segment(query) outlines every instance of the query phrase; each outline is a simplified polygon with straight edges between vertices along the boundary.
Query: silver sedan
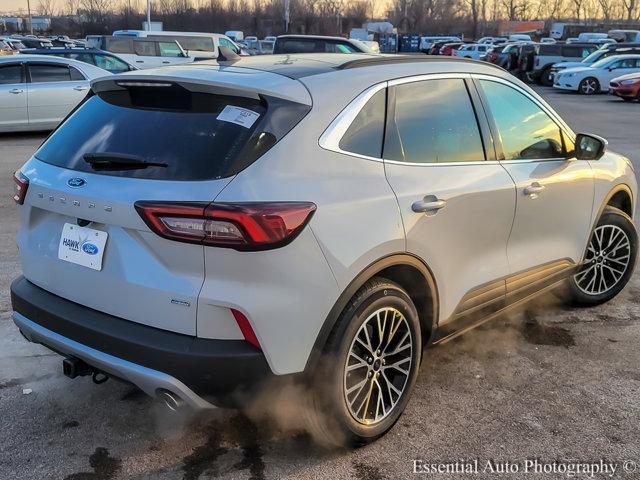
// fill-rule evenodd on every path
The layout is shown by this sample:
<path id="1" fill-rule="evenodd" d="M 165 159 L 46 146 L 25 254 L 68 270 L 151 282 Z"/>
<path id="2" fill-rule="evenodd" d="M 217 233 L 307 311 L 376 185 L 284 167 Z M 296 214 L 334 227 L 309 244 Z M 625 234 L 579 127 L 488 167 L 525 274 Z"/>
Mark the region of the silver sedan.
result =
<path id="1" fill-rule="evenodd" d="M 55 128 L 60 122 L 85 96 L 89 90 L 91 80 L 111 74 L 107 71 L 85 63 L 69 59 L 42 55 L 14 55 L 0 58 L 0 132 L 49 130 Z"/>

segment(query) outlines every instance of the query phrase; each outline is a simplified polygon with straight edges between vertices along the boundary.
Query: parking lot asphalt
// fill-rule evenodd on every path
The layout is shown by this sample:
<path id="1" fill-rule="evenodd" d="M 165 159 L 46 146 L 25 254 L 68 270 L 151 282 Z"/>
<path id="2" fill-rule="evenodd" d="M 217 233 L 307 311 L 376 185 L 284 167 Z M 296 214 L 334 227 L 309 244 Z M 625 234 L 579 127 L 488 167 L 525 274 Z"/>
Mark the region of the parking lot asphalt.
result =
<path id="1" fill-rule="evenodd" d="M 70 380 L 63 376 L 60 356 L 23 340 L 10 318 L 9 284 L 20 272 L 14 238 L 17 226 L 16 210 L 11 199 L 12 173 L 35 151 L 45 134 L 0 135 L 0 189 L 5 192 L 0 201 L 0 466 L 0 479 L 196 479 L 200 478 L 247 479 L 353 479 L 364 480 L 413 478 L 413 460 L 435 463 L 479 459 L 480 472 L 472 478 L 496 478 L 490 471 L 482 472 L 488 460 L 518 463 L 521 473 L 526 459 L 598 461 L 604 459 L 620 463 L 614 478 L 639 478 L 640 473 L 621 472 L 624 460 L 640 463 L 640 281 L 638 273 L 615 301 L 590 310 L 565 308 L 554 296 L 539 301 L 528 310 L 512 314 L 426 353 L 417 385 L 407 410 L 389 434 L 374 444 L 354 451 L 327 451 L 317 446 L 309 435 L 297 430 L 285 390 L 279 403 L 264 402 L 265 414 L 248 416 L 235 411 L 221 410 L 198 414 L 172 414 L 131 387 L 111 381 L 98 387 L 88 378 Z M 538 90 L 576 131 L 596 133 L 610 140 L 610 149 L 627 155 L 640 167 L 638 124 L 640 104 L 628 104 L 607 95 L 588 98 L 542 88 Z M 563 478 L 560 474 L 524 475 L 528 478 Z M 465 475 L 428 475 L 432 477 L 461 478 Z M 500 478 L 521 478 L 516 473 Z"/>

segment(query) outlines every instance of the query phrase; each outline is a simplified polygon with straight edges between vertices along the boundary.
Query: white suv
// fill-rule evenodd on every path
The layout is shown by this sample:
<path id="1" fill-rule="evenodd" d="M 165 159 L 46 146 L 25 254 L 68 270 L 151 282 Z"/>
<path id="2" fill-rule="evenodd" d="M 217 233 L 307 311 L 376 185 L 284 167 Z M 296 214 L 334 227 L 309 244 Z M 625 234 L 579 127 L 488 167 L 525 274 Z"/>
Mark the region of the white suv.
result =
<path id="1" fill-rule="evenodd" d="M 330 438 L 351 444 L 367 443 L 386 432 L 401 415 L 415 382 L 425 345 L 445 342 L 541 292 L 566 284 L 572 302 L 590 306 L 612 299 L 628 281 L 634 267 L 638 240 L 633 223 L 636 180 L 629 160 L 605 150 L 605 140 L 574 133 L 540 97 L 502 69 L 468 60 L 444 58 L 328 54 L 250 57 L 230 65 L 203 63 L 127 73 L 95 81 L 88 97 L 15 175 L 20 224 L 17 238 L 24 275 L 12 284 L 13 319 L 25 337 L 64 355 L 65 374 L 121 377 L 175 407 L 182 402 L 198 408 L 242 403 L 243 394 L 268 379 L 289 379 L 308 386 L 315 425 Z"/>

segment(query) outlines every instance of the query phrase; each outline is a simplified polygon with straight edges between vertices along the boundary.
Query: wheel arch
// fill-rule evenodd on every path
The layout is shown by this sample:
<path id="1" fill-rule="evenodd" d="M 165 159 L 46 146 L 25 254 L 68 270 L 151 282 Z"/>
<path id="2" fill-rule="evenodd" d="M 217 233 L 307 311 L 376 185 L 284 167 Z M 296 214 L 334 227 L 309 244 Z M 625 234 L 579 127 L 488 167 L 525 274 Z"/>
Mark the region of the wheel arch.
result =
<path id="1" fill-rule="evenodd" d="M 603 210 L 608 206 L 612 206 L 622 211 L 633 219 L 634 208 L 634 200 L 632 191 L 628 185 L 624 184 L 619 184 L 610 191 L 605 198 L 601 206 L 597 218 L 599 218 Z"/>
<path id="2" fill-rule="evenodd" d="M 356 276 L 343 291 L 327 316 L 321 328 L 305 367 L 305 371 L 311 371 L 318 363 L 330 334 L 341 314 L 357 291 L 369 280 L 374 277 L 382 277 L 395 282 L 405 289 L 416 306 L 419 316 L 423 333 L 423 345 L 427 345 L 437 325 L 439 308 L 437 286 L 433 274 L 427 265 L 422 260 L 412 255 L 403 253 L 389 255 L 378 260 L 371 264 Z"/>

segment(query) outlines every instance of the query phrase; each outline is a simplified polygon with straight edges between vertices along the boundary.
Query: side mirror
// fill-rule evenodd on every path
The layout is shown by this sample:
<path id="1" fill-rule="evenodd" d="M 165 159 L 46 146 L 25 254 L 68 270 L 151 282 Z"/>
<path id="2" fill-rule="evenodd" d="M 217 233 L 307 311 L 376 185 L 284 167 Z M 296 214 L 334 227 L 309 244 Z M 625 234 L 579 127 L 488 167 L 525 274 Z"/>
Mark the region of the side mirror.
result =
<path id="1" fill-rule="evenodd" d="M 597 160 L 601 158 L 605 152 L 608 142 L 603 138 L 595 135 L 585 134 L 579 134 L 576 136 L 575 147 L 575 157 L 579 160 Z"/>
<path id="2" fill-rule="evenodd" d="M 224 46 L 220 46 L 218 49 L 219 53 L 218 57 L 218 61 L 227 62 L 231 62 L 236 61 L 241 59 L 241 57 L 228 47 Z"/>

